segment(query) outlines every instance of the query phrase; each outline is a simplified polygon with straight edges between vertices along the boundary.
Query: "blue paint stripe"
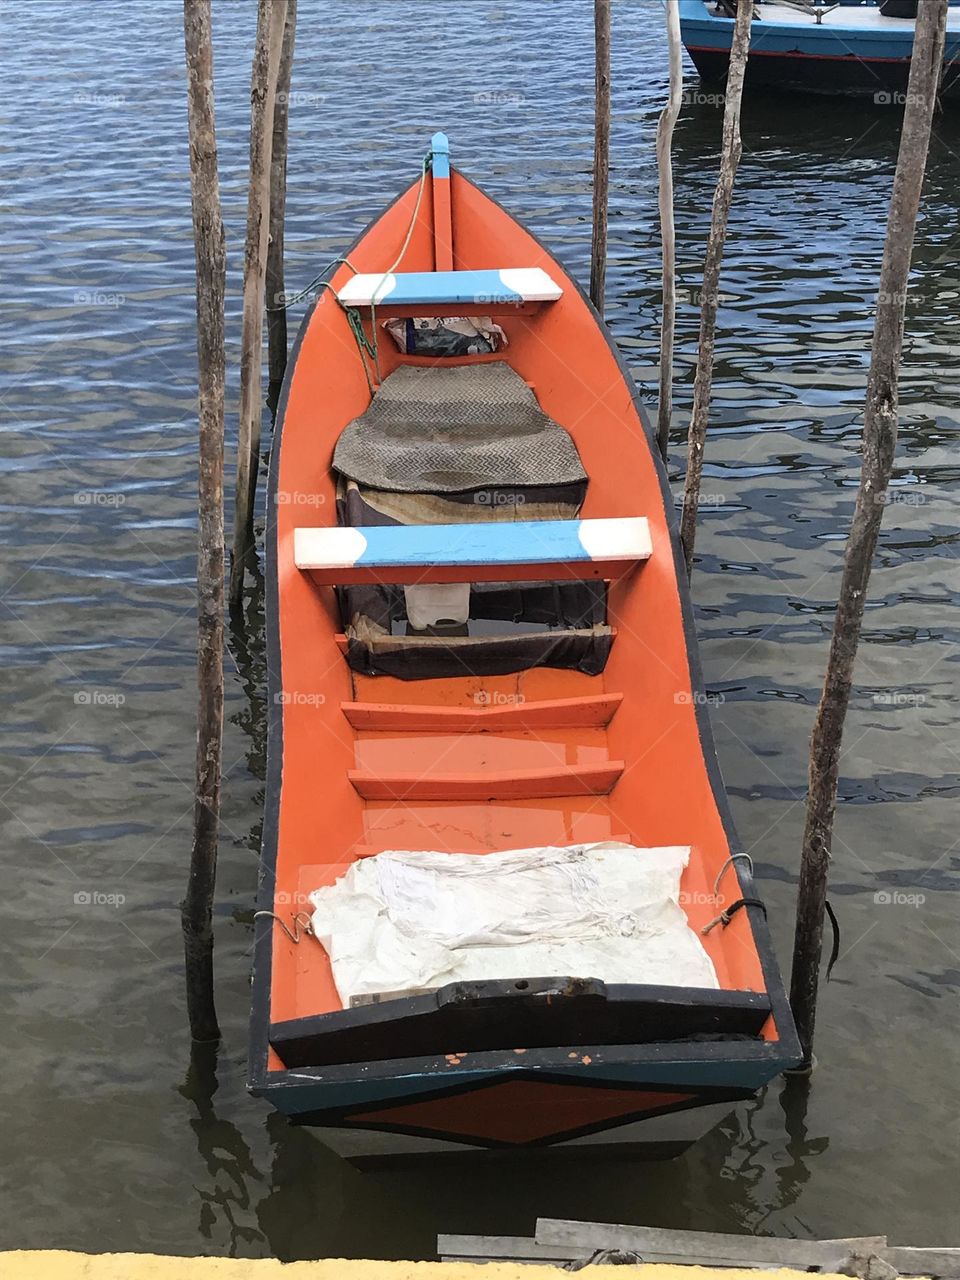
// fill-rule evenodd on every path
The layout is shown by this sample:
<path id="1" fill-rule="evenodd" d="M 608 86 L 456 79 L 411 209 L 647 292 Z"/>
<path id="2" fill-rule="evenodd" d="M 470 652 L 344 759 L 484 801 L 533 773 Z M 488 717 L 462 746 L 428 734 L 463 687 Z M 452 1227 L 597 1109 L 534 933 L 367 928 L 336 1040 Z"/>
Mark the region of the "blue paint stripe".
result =
<path id="1" fill-rule="evenodd" d="M 532 522 L 493 522 L 454 525 L 368 526 L 359 530 L 368 544 L 354 564 L 361 567 L 476 566 L 584 562 L 591 559 L 580 540 L 581 521 L 536 521 Z"/>
<path id="2" fill-rule="evenodd" d="M 431 141 L 432 165 L 433 178 L 447 179 L 450 177 L 449 144 L 447 136 L 442 132 L 436 132 Z"/>
<path id="3" fill-rule="evenodd" d="M 377 300 L 379 304 L 399 305 L 441 303 L 483 304 L 493 302 L 519 304 L 523 301 L 521 294 L 504 284 L 499 271 L 495 269 L 448 272 L 420 272 L 400 273 L 395 276 L 396 284 L 392 290 L 386 288 L 378 291 Z"/>

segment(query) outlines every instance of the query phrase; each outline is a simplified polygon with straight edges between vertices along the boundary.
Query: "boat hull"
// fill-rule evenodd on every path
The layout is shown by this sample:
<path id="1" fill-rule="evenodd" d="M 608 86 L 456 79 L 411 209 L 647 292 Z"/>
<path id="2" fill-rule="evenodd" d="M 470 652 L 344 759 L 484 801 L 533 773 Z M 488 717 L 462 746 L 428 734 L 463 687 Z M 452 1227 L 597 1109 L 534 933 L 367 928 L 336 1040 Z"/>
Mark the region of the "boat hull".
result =
<path id="1" fill-rule="evenodd" d="M 321 1141 L 348 1159 L 451 1152 L 512 1150 L 634 1150 L 654 1159 L 673 1157 L 712 1129 L 737 1101 L 751 1098 L 783 1068 L 776 1048 L 743 1041 L 738 1044 L 650 1045 L 450 1055 L 431 1061 L 403 1061 L 281 1072 L 255 1090 L 296 1123 L 316 1128 Z"/>
<path id="2" fill-rule="evenodd" d="M 590 1157 L 613 1158 L 625 1156 L 650 1161 L 675 1159 L 701 1140 L 730 1114 L 732 1103 L 724 1102 L 628 1123 L 613 1129 L 584 1135 L 544 1147 L 520 1147 L 527 1158 L 536 1158 L 538 1153 L 553 1158 L 566 1156 L 579 1160 Z M 482 1156 L 495 1159 L 507 1153 L 510 1160 L 517 1160 L 518 1147 L 495 1148 L 419 1135 L 352 1128 L 320 1127 L 315 1132 L 320 1142 L 341 1158 L 361 1167 L 420 1158 L 448 1160 L 466 1156 L 472 1159 Z"/>
<path id="3" fill-rule="evenodd" d="M 633 579 L 610 582 L 608 608 L 620 635 L 602 672 L 549 668 L 407 680 L 346 665 L 333 593 L 298 572 L 293 553 L 299 526 L 331 524 L 336 499 L 328 458 L 343 429 L 371 403 L 363 371 L 342 311 L 323 292 L 302 326 L 281 397 L 270 465 L 267 539 L 268 777 L 254 965 L 251 1092 L 354 1159 L 417 1152 L 632 1147 L 672 1156 L 713 1126 L 721 1113 L 800 1060 L 798 1042 L 748 861 L 740 855 L 713 749 L 669 485 L 627 368 L 582 291 L 538 242 L 476 186 L 454 170 L 452 190 L 458 265 L 468 271 L 496 262 L 536 262 L 562 283 L 563 296 L 539 317 L 508 319 L 512 367 L 536 393 L 542 411 L 570 425 L 590 483 L 583 514 L 626 519 L 642 511 L 657 532 L 652 555 Z M 622 840 L 636 832 L 639 848 L 695 848 L 680 888 L 687 921 L 716 966 L 718 988 L 616 984 L 534 975 L 515 982 L 391 992 L 391 999 L 343 1008 L 326 954 L 275 923 L 309 907 L 311 893 L 340 876 L 359 858 L 397 849 L 476 853 Z M 583 794 L 567 766 L 563 794 L 506 792 L 490 758 L 521 774 L 530 750 L 570 759 L 653 760 L 657 767 L 624 768 L 616 784 Z M 392 260 L 417 207 L 415 185 L 373 222 L 347 256 L 360 273 Z M 442 780 L 435 795 L 370 796 L 356 785 L 358 766 L 384 768 Z M 409 244 L 410 266 L 428 268 L 434 249 L 429 217 Z M 483 792 L 461 790 L 474 772 L 453 773 L 455 755 L 467 771 L 482 765 Z M 718 911 L 743 905 L 718 929 Z M 495 720 L 476 731 L 477 708 Z M 544 728 L 543 720 L 560 715 L 564 728 Z"/>
<path id="4" fill-rule="evenodd" d="M 914 24 L 890 19 L 890 28 L 881 30 L 817 25 L 806 18 L 790 24 L 755 22 L 745 80 L 747 88 L 785 89 L 822 94 L 850 95 L 871 98 L 879 105 L 902 105 L 908 86 Z M 733 21 L 715 16 L 702 0 L 681 0 L 681 37 L 702 81 L 711 84 L 724 83 L 728 72 Z M 960 31 L 948 33 L 941 96 L 944 101 L 960 101 Z"/>
<path id="5" fill-rule="evenodd" d="M 745 81 L 748 88 L 784 89 L 817 94 L 871 98 L 879 105 L 902 105 L 907 91 L 910 61 L 882 63 L 865 61 L 855 57 L 837 57 L 833 59 L 752 51 Z M 687 50 L 702 80 L 710 84 L 722 84 L 726 79 L 729 63 L 729 51 L 687 44 Z M 956 64 L 945 79 L 942 95 L 944 101 L 960 102 L 960 64 Z"/>
<path id="6" fill-rule="evenodd" d="M 515 1078 L 496 1077 L 460 1088 L 455 1085 L 404 1100 L 388 1099 L 356 1111 L 295 1111 L 287 1113 L 291 1122 L 313 1128 L 321 1142 L 343 1158 L 356 1161 L 423 1155 L 511 1152 L 586 1152 L 594 1154 L 631 1152 L 649 1159 L 672 1159 L 711 1131 L 729 1113 L 735 1102 L 755 1096 L 755 1090 L 730 1088 L 696 1089 L 690 1085 L 667 1088 L 639 1083 L 632 1087 L 582 1079 L 577 1085 L 562 1079 Z M 570 1128 L 561 1134 L 541 1132 L 556 1127 L 558 1114 Z M 299 1102 L 310 1106 L 310 1092 L 305 1090 Z M 283 1105 L 297 1105 L 289 1096 Z"/>

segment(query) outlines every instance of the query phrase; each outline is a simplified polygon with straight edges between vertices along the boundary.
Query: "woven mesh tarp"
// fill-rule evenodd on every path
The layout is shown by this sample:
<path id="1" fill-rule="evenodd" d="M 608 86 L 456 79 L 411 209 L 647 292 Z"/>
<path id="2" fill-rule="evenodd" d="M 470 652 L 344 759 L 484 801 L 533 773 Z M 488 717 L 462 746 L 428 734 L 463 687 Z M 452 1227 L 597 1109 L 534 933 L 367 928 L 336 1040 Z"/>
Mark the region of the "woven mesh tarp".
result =
<path id="1" fill-rule="evenodd" d="M 580 484 L 586 479 L 574 442 L 566 430 L 544 414 L 528 384 L 504 361 L 445 368 L 402 366 L 386 378 L 366 412 L 346 427 L 336 445 L 332 466 L 340 473 L 372 488 L 410 493 L 451 493 L 505 486 L 546 486 Z"/>

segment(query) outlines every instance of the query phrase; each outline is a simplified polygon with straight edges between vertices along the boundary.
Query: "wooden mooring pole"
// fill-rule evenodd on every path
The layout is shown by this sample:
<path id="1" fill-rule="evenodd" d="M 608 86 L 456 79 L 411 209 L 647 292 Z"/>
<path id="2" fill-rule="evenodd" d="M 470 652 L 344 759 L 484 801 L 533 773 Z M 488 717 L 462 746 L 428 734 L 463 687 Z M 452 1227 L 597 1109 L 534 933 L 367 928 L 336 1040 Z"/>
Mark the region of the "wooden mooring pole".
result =
<path id="1" fill-rule="evenodd" d="M 284 243 L 290 94 L 291 90 L 298 0 L 287 0 L 287 9 L 277 81 L 271 156 L 269 239 L 266 266 L 266 295 L 268 339 L 269 396 L 271 404 L 276 404 L 286 368 L 288 344 L 287 322 L 285 306 Z"/>
<path id="2" fill-rule="evenodd" d="M 711 222 L 704 267 L 698 357 L 695 376 L 693 408 L 688 433 L 688 456 L 681 516 L 680 535 L 688 577 L 692 572 L 705 441 L 711 397 L 721 267 L 736 174 L 742 151 L 740 128 L 741 101 L 749 51 L 754 0 L 739 0 L 726 81 L 720 171 L 714 197 Z"/>
<path id="3" fill-rule="evenodd" d="M 277 86 L 288 0 L 258 0 L 258 20 L 251 81 L 250 167 L 245 255 L 240 372 L 240 403 L 234 536 L 230 581 L 230 604 L 237 607 L 242 598 L 245 568 L 254 548 L 253 518 L 258 469 L 263 401 L 262 390 L 263 326 L 267 248 L 269 237 L 272 139 Z"/>
<path id="4" fill-rule="evenodd" d="M 676 306 L 676 256 L 672 158 L 672 144 L 675 127 L 682 105 L 683 79 L 679 0 L 665 0 L 665 9 L 669 66 L 669 88 L 668 101 L 659 119 L 656 143 L 659 183 L 658 194 L 662 249 L 662 299 L 657 438 L 661 458 L 667 459 L 672 407 L 673 362 Z"/>
<path id="5" fill-rule="evenodd" d="M 593 221 L 591 256 L 590 296 L 592 303 L 602 316 L 604 305 L 608 226 L 609 159 L 611 111 L 610 61 L 611 51 L 611 0 L 594 0 L 595 36 L 595 128 L 593 174 Z"/>
<path id="6" fill-rule="evenodd" d="M 196 264 L 197 349 L 199 372 L 199 467 L 198 490 L 199 538 L 197 570 L 198 624 L 198 719 L 193 843 L 187 891 L 181 909 L 184 938 L 188 1013 L 192 1039 L 208 1042 L 220 1038 L 214 999 L 212 909 L 216 870 L 220 799 L 223 709 L 224 571 L 225 567 L 223 497 L 225 348 L 224 344 L 225 242 L 220 202 L 214 104 L 211 0 L 184 0 L 184 26 L 188 87 L 188 110 L 192 203 Z"/>
<path id="7" fill-rule="evenodd" d="M 840 751 L 868 585 L 894 460 L 898 423 L 898 381 L 902 349 L 906 298 L 915 232 L 944 53 L 948 0 L 925 0 L 919 8 L 900 145 L 880 279 L 864 416 L 861 476 L 847 546 L 826 672 L 811 742 L 808 789 L 791 984 L 791 1002 L 807 1069 L 811 1067 L 827 885 L 839 772 Z"/>

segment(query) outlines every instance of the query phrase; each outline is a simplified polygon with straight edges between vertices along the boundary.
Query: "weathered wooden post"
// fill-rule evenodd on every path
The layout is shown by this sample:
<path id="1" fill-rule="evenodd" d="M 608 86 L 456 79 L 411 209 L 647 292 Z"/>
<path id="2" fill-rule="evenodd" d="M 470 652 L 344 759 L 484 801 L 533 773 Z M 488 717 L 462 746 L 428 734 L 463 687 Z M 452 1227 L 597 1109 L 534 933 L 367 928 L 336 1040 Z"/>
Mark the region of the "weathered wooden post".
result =
<path id="1" fill-rule="evenodd" d="M 672 154 L 672 142 L 676 123 L 681 110 L 683 82 L 679 0 L 665 0 L 665 9 L 669 65 L 669 88 L 668 101 L 659 119 L 656 145 L 659 180 L 658 194 L 662 249 L 662 303 L 657 436 L 661 457 L 666 461 L 667 457 L 672 408 L 673 361 L 676 307 L 676 265 Z"/>
<path id="2" fill-rule="evenodd" d="M 608 216 L 609 163 L 611 108 L 610 63 L 611 41 L 611 0 L 595 0 L 595 129 L 593 175 L 593 223 L 591 257 L 590 298 L 599 312 L 603 314 L 606 268 Z"/>
<path id="3" fill-rule="evenodd" d="M 268 245 L 272 141 L 276 92 L 288 0 L 258 0 L 258 20 L 251 81 L 250 167 L 245 255 L 240 372 L 240 403 L 234 535 L 230 582 L 230 602 L 233 607 L 241 602 L 245 568 L 254 547 L 253 516 L 258 469 L 263 399 L 262 394 L 263 324 L 267 249 Z"/>
<path id="4" fill-rule="evenodd" d="M 288 341 L 285 302 L 284 253 L 284 233 L 287 169 L 289 112 L 298 0 L 288 0 L 277 82 L 271 156 L 269 241 L 266 266 L 266 294 L 268 337 L 269 393 L 275 403 L 285 373 Z"/>
<path id="5" fill-rule="evenodd" d="M 899 152 L 880 279 L 864 417 L 861 477 L 847 546 L 825 678 L 811 742 L 808 789 L 791 984 L 791 1001 L 807 1069 L 811 1066 L 827 884 L 837 792 L 841 743 L 870 574 L 895 454 L 898 420 L 898 385 L 910 264 L 944 52 L 948 0 L 925 0 L 919 8 Z"/>
<path id="6" fill-rule="evenodd" d="M 740 128 L 741 101 L 750 43 L 754 0 L 739 0 L 726 82 L 720 172 L 713 202 L 712 217 L 704 266 L 698 358 L 695 377 L 693 406 L 688 435 L 688 454 L 681 519 L 680 535 L 688 576 L 692 571 L 705 439 L 711 398 L 719 288 L 723 253 L 736 174 L 742 151 Z"/>
<path id="7" fill-rule="evenodd" d="M 224 344 L 225 244 L 220 202 L 214 104 L 211 0 L 184 0 L 184 25 L 187 71 L 192 203 L 196 264 L 197 347 L 199 372 L 199 460 L 198 495 L 199 535 L 197 577 L 198 617 L 198 721 L 193 842 L 187 891 L 181 908 L 185 950 L 187 1001 L 191 1035 L 196 1042 L 220 1038 L 214 1000 L 212 907 L 215 883 L 220 799 L 223 711 L 224 520 L 223 511 L 225 349 Z"/>

